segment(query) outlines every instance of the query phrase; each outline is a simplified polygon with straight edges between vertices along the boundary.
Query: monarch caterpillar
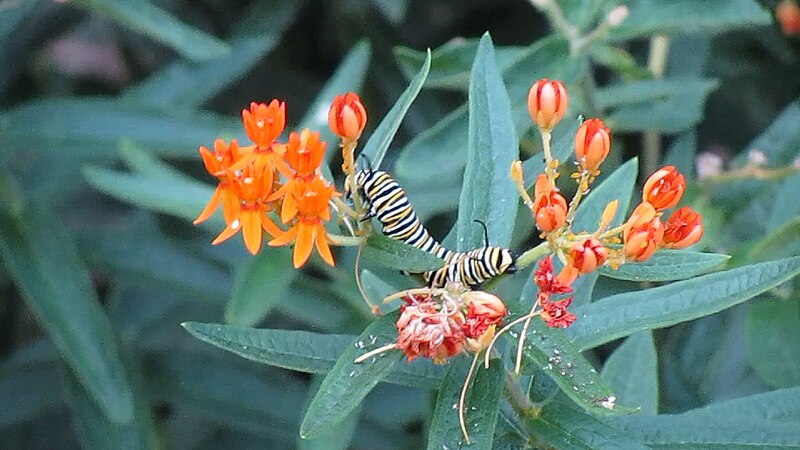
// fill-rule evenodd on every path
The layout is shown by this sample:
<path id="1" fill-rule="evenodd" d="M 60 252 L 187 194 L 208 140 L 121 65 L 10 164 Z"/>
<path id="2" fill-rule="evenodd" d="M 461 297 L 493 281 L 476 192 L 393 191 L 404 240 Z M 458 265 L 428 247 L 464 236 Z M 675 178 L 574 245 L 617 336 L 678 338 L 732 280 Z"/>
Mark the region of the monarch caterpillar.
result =
<path id="1" fill-rule="evenodd" d="M 503 273 L 513 273 L 515 269 L 515 258 L 510 250 L 488 245 L 488 233 L 483 222 L 486 239 L 486 246 L 466 252 L 453 252 L 447 249 L 431 236 L 420 220 L 410 203 L 403 188 L 386 171 L 359 170 L 354 176 L 359 196 L 363 199 L 369 211 L 369 217 L 375 217 L 382 224 L 384 236 L 395 239 L 427 252 L 445 260 L 444 266 L 440 269 L 423 273 L 423 277 L 430 287 L 442 287 L 449 281 L 462 283 L 470 287 L 476 287 L 491 278 Z"/>

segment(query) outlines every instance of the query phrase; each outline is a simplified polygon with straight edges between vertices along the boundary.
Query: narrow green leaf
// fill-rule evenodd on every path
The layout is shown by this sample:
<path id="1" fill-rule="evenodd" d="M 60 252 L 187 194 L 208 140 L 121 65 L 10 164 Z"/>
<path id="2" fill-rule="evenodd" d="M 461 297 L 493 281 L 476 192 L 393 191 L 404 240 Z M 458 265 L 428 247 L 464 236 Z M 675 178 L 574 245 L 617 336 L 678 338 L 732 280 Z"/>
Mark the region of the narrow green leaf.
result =
<path id="1" fill-rule="evenodd" d="M 361 40 L 350 50 L 339 65 L 334 73 L 318 93 L 311 105 L 306 111 L 298 126 L 299 129 L 307 128 L 320 132 L 322 140 L 328 143 L 325 155 L 326 166 L 330 163 L 337 153 L 338 138 L 333 135 L 328 126 L 328 112 L 332 101 L 335 96 L 349 92 L 357 92 L 361 90 L 371 57 L 371 46 L 367 40 Z"/>
<path id="2" fill-rule="evenodd" d="M 625 78 L 629 80 L 649 79 L 652 75 L 646 68 L 639 66 L 634 57 L 627 51 L 618 47 L 613 46 L 602 43 L 590 46 L 589 50 L 593 61 L 600 65 L 604 66 L 617 72 Z"/>
<path id="3" fill-rule="evenodd" d="M 607 205 L 614 200 L 620 201 L 616 213 L 610 227 L 620 225 L 626 216 L 638 173 L 638 158 L 633 158 L 622 165 L 596 186 L 580 204 L 575 217 L 573 228 L 576 232 L 585 231 L 594 232 L 598 227 L 600 219 Z"/>
<path id="4" fill-rule="evenodd" d="M 421 90 L 430 70 L 431 60 L 430 50 L 425 61 L 417 74 L 389 111 L 384 117 L 365 144 L 361 154 L 368 159 L 373 169 L 378 169 L 406 114 L 411 105 Z"/>
<path id="5" fill-rule="evenodd" d="M 672 250 L 659 250 L 649 260 L 639 263 L 625 263 L 615 270 L 605 266 L 599 269 L 601 274 L 610 278 L 634 281 L 668 281 L 681 280 L 697 276 L 721 267 L 731 258 L 727 255 L 714 253 L 706 253 Z"/>
<path id="6" fill-rule="evenodd" d="M 509 173 L 512 162 L 518 159 L 518 142 L 511 113 L 510 101 L 495 61 L 492 40 L 488 33 L 483 35 L 476 55 L 471 74 L 469 98 L 469 132 L 468 153 L 457 221 L 458 251 L 465 251 L 484 245 L 483 229 L 474 222 L 478 219 L 486 224 L 491 244 L 504 247 L 509 245 L 517 212 L 518 194 Z"/>
<path id="7" fill-rule="evenodd" d="M 225 43 L 210 35 L 184 23 L 174 16 L 148 1 L 100 0 L 79 0 L 75 2 L 81 6 L 104 15 L 118 23 L 136 32 L 142 33 L 157 41 L 169 46 L 186 58 L 196 61 L 202 61 L 220 57 L 229 53 L 229 48 Z"/>
<path id="8" fill-rule="evenodd" d="M 800 386 L 799 386 L 733 399 L 712 403 L 704 407 L 688 411 L 682 415 L 698 417 L 737 418 L 746 420 L 753 419 L 766 419 L 779 421 L 800 422 Z"/>
<path id="9" fill-rule="evenodd" d="M 657 0 L 636 0 L 627 3 L 630 14 L 619 26 L 612 29 L 610 35 L 612 40 L 625 40 L 657 34 L 714 34 L 733 29 L 767 24 L 771 23 L 771 16 L 758 2 L 751 0 L 685 0 L 678 2 L 664 2 Z"/>
<path id="10" fill-rule="evenodd" d="M 13 218 L 4 214 L 0 216 L 0 252 L 6 267 L 12 275 L 25 300 L 78 378 L 110 421 L 121 424 L 129 422 L 133 416 L 133 396 L 115 345 L 115 338 L 109 321 L 101 307 L 91 284 L 89 274 L 79 256 L 70 235 L 53 214 L 37 205 L 29 205 L 30 209 L 19 218 Z"/>
<path id="11" fill-rule="evenodd" d="M 362 250 L 362 256 L 367 260 L 388 268 L 404 271 L 411 273 L 420 273 L 441 268 L 444 264 L 444 260 L 422 250 L 388 237 L 375 233 L 369 236 Z"/>
<path id="12" fill-rule="evenodd" d="M 770 126 L 748 145 L 744 148 L 761 150 L 766 154 L 770 163 L 776 165 L 791 164 L 797 156 L 797 150 L 800 145 L 800 127 L 795 126 L 800 118 L 800 101 L 792 101 L 776 118 L 770 122 Z M 746 164 L 747 152 L 742 153 L 733 160 L 736 165 Z"/>
<path id="13" fill-rule="evenodd" d="M 650 289 L 614 295 L 576 309 L 578 320 L 566 331 L 578 349 L 586 350 L 634 333 L 641 330 L 661 328 L 721 311 L 755 296 L 800 274 L 800 257 L 796 257 L 746 266 L 723 272 L 719 272 Z"/>
<path id="14" fill-rule="evenodd" d="M 311 439 L 305 439 L 299 436 L 297 438 L 297 450 L 347 450 L 357 427 L 361 410 L 361 405 L 353 409 L 350 413 L 340 424 L 336 429 L 332 429 L 327 432 L 321 433 L 315 438 Z M 308 391 L 309 395 L 303 410 L 307 410 L 309 404 L 315 397 L 324 378 L 320 375 L 312 376 L 312 381 Z"/>
<path id="15" fill-rule="evenodd" d="M 613 418 L 610 424 L 641 439 L 651 448 L 678 449 L 712 449 L 741 450 L 750 449 L 755 450 L 800 448 L 800 436 L 797 425 L 757 419 L 749 420 L 745 423 L 722 417 L 709 417 L 705 416 L 701 419 L 688 415 L 659 415 L 655 416 L 634 416 Z"/>
<path id="16" fill-rule="evenodd" d="M 454 89 L 467 92 L 469 85 L 470 69 L 479 44 L 478 38 L 465 40 L 451 41 L 435 49 L 431 53 L 432 60 L 430 73 L 425 84 L 426 88 Z M 422 64 L 427 56 L 426 52 L 416 50 L 405 47 L 395 47 L 394 54 L 401 69 L 409 79 L 416 73 L 416 68 Z M 529 52 L 529 48 L 508 46 L 496 49 L 497 67 L 502 71 L 517 62 Z"/>
<path id="17" fill-rule="evenodd" d="M 83 167 L 83 175 L 90 184 L 98 190 L 119 200 L 140 207 L 158 212 L 168 214 L 189 221 L 193 221 L 203 209 L 213 194 L 213 188 L 203 183 L 187 179 L 177 170 L 174 177 L 151 177 L 105 169 L 91 165 Z M 222 230 L 225 226 L 221 215 L 217 214 L 209 219 L 203 226 L 211 230 Z"/>
<path id="18" fill-rule="evenodd" d="M 453 406 L 458 404 L 461 392 L 465 382 L 471 358 L 460 357 L 452 362 L 449 370 L 440 388 L 428 435 L 427 450 L 454 449 L 491 449 L 499 410 L 500 395 L 502 390 L 504 371 L 501 360 L 494 360 L 487 370 L 480 363 L 466 397 L 465 408 L 466 427 L 470 438 L 470 444 L 466 443 L 460 426 L 458 409 Z"/>
<path id="19" fill-rule="evenodd" d="M 253 325 L 261 321 L 286 293 L 297 272 L 289 263 L 291 256 L 291 249 L 287 247 L 282 247 L 269 252 L 263 251 L 241 266 L 237 268 L 233 290 L 225 309 L 225 320 L 229 323 L 241 325 Z"/>
<path id="20" fill-rule="evenodd" d="M 109 98 L 71 98 L 29 102 L 0 115 L 0 147 L 3 152 L 26 149 L 38 149 L 43 151 L 112 158 L 117 156 L 115 151 L 121 138 L 129 138 L 159 155 L 181 158 L 189 158 L 200 161 L 197 149 L 200 145 L 211 145 L 218 136 L 239 137 L 242 133 L 239 121 L 210 114 L 172 109 L 168 110 L 154 106 L 122 102 Z"/>
<path id="21" fill-rule="evenodd" d="M 657 414 L 658 404 L 658 379 L 657 356 L 652 334 L 648 329 L 629 336 L 622 345 L 617 348 L 606 361 L 601 372 L 601 377 L 613 388 L 621 403 L 632 406 L 639 407 L 642 414 L 653 415 Z"/>
<path id="22" fill-rule="evenodd" d="M 746 334 L 748 355 L 753 367 L 758 375 L 765 381 L 775 387 L 790 387 L 800 385 L 800 306 L 795 298 L 783 301 L 770 298 L 766 298 L 751 305 L 747 321 L 747 330 Z"/>
<path id="23" fill-rule="evenodd" d="M 201 340 L 256 362 L 308 373 L 328 373 L 340 355 L 349 348 L 356 338 L 356 336 L 323 334 L 292 330 L 260 329 L 230 325 L 189 322 L 182 325 L 190 334 Z M 413 363 L 397 365 L 391 370 L 384 381 L 396 384 L 427 388 L 438 386 L 444 376 L 444 369 L 426 360 L 417 359 Z M 358 350 L 364 352 L 369 350 L 365 349 Z"/>
<path id="24" fill-rule="evenodd" d="M 599 415 L 611 415 L 628 414 L 636 410 L 618 404 L 616 396 L 611 389 L 603 380 L 591 364 L 568 339 L 561 329 L 549 329 L 543 321 L 536 318 L 530 324 L 527 338 L 528 344 L 524 349 L 525 357 L 531 360 L 535 366 L 548 375 L 570 399 L 587 412 Z"/>
<path id="25" fill-rule="evenodd" d="M 331 430 L 342 422 L 361 402 L 374 386 L 384 378 L 393 365 L 403 358 L 403 353 L 395 349 L 380 353 L 361 363 L 355 363 L 354 360 L 370 351 L 396 341 L 397 331 L 394 325 L 400 313 L 393 313 L 382 317 L 366 328 L 362 334 L 345 349 L 321 384 L 319 390 L 310 404 L 300 428 L 300 435 L 305 438 L 311 438 Z"/>
<path id="26" fill-rule="evenodd" d="M 9 370 L 0 365 L 0 396 L 3 400 L 3 408 L 0 408 L 0 429 L 28 421 L 46 412 L 61 408 L 63 404 L 61 397 L 62 388 L 59 379 L 52 374 L 60 369 L 57 364 L 50 363 L 48 364 L 40 364 L 28 367 L 21 367 Z"/>
<path id="27" fill-rule="evenodd" d="M 596 99 L 602 109 L 612 109 L 607 118 L 608 125 L 615 131 L 659 130 L 670 133 L 682 131 L 698 123 L 703 117 L 705 99 L 718 85 L 718 81 L 700 78 L 667 78 L 648 80 L 611 86 L 598 90 Z"/>
<path id="28" fill-rule="evenodd" d="M 765 259 L 776 254 L 795 243 L 800 235 L 800 215 L 792 220 L 774 229 L 771 233 L 757 241 L 751 248 L 748 253 L 748 259 L 753 260 Z M 781 204 L 776 202 L 776 206 Z"/>
<path id="29" fill-rule="evenodd" d="M 649 448 L 636 439 L 593 416 L 577 409 L 561 399 L 558 398 L 546 405 L 541 414 L 535 418 L 527 418 L 524 423 L 529 432 L 536 438 L 536 442 L 554 448 L 561 448 L 595 450 L 610 449 L 643 450 Z"/>

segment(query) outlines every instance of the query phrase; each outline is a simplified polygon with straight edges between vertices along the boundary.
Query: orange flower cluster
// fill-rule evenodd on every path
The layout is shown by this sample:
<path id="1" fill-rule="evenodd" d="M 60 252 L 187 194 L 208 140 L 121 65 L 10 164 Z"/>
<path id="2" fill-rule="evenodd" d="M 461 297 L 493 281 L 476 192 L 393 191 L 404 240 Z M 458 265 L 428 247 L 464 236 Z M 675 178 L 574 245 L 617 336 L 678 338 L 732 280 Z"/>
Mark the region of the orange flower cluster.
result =
<path id="1" fill-rule="evenodd" d="M 685 177 L 673 166 L 665 166 L 651 175 L 645 183 L 641 203 L 636 207 L 623 228 L 624 253 L 626 260 L 642 262 L 649 259 L 656 250 L 662 247 L 676 249 L 686 248 L 698 242 L 703 234 L 702 216 L 688 207 L 679 208 L 669 218 L 665 227 L 661 220 L 664 210 L 675 207 L 682 197 L 686 187 Z"/>
<path id="2" fill-rule="evenodd" d="M 681 199 L 686 187 L 685 177 L 672 166 L 664 167 L 653 174 L 644 185 L 643 200 L 623 226 L 608 230 L 617 208 L 617 202 L 610 203 L 603 214 L 597 231 L 591 233 L 580 230 L 577 234 L 571 229 L 573 217 L 582 198 L 600 172 L 600 167 L 611 151 L 611 133 L 601 119 L 591 118 L 581 124 L 574 137 L 574 147 L 578 171 L 571 176 L 578 183 L 576 195 L 569 203 L 556 186 L 558 162 L 550 153 L 549 142 L 551 130 L 564 116 L 568 103 L 567 92 L 562 82 L 546 80 L 534 82 L 528 97 L 528 108 L 533 122 L 537 124 L 541 132 L 546 164 L 544 173 L 538 175 L 534 188 L 534 199 L 530 198 L 523 184 L 522 164 L 518 161 L 511 166 L 511 175 L 525 203 L 530 209 L 537 227 L 553 252 L 559 255 L 565 267 L 555 276 L 550 256 L 543 260 L 534 278 L 541 291 L 535 307 L 541 307 L 540 315 L 550 326 L 567 327 L 576 319 L 566 309 L 572 298 L 550 301 L 553 294 L 572 292 L 570 287 L 578 276 L 589 273 L 606 264 L 616 267 L 626 261 L 645 261 L 659 248 L 685 248 L 699 241 L 703 233 L 701 216 L 688 207 L 680 208 L 670 217 L 665 226 L 660 220 L 665 210 L 675 207 Z M 623 248 L 611 249 L 608 244 L 624 243 Z"/>
<path id="3" fill-rule="evenodd" d="M 214 142 L 214 152 L 202 146 L 199 150 L 207 171 L 218 179 L 218 184 L 210 201 L 195 221 L 196 225 L 208 219 L 221 203 L 226 227 L 214 240 L 213 244 L 221 243 L 241 231 L 246 248 L 253 255 L 261 250 L 264 230 L 273 238 L 267 245 L 280 246 L 295 242 L 293 263 L 297 269 L 308 260 L 314 246 L 327 264 L 334 265 L 334 260 L 329 246 L 330 240 L 323 224 L 331 219 L 329 200 L 338 194 L 330 183 L 323 178 L 320 171 L 326 144 L 320 140 L 319 133 L 306 130 L 291 133 L 286 144 L 277 140 L 284 130 L 286 121 L 285 103 L 273 99 L 269 104 L 252 102 L 249 108 L 242 111 L 243 128 L 253 145 L 240 147 L 236 139 L 227 144 L 220 139 Z M 269 214 L 274 211 L 280 213 L 281 222 L 289 227 L 286 231 L 275 223 Z"/>
<path id="4" fill-rule="evenodd" d="M 775 11 L 777 20 L 781 27 L 782 32 L 787 36 L 791 36 L 800 34 L 800 7 L 796 0 L 782 0 L 777 6 Z"/>
<path id="5" fill-rule="evenodd" d="M 436 291 L 427 294 L 407 295 L 404 299 L 406 304 L 401 307 L 401 314 L 396 324 L 398 331 L 396 347 L 403 351 L 410 362 L 418 357 L 430 358 L 439 365 L 448 359 L 461 353 L 464 349 L 475 351 L 481 350 L 494 334 L 494 329 L 502 322 L 508 311 L 501 299 L 492 294 L 480 291 L 465 291 L 457 289 L 452 289 L 445 293 Z"/>

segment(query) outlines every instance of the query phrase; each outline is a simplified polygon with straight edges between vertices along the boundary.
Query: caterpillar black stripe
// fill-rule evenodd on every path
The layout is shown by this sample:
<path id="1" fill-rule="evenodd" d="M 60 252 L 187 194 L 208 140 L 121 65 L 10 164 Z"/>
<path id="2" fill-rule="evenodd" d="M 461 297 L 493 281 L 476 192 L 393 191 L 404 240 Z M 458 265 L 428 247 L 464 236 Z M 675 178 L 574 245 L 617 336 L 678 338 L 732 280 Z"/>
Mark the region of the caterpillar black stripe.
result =
<path id="1" fill-rule="evenodd" d="M 430 287 L 443 287 L 448 281 L 459 282 L 473 288 L 478 286 L 489 279 L 502 273 L 513 273 L 515 269 L 515 258 L 509 250 L 488 245 L 468 252 L 453 252 L 447 249 L 431 236 L 419 219 L 401 186 L 386 171 L 361 170 L 356 173 L 355 178 L 359 196 L 363 199 L 371 217 L 375 217 L 382 225 L 384 235 L 425 251 L 445 260 L 445 265 L 440 269 L 423 273 L 423 277 Z"/>

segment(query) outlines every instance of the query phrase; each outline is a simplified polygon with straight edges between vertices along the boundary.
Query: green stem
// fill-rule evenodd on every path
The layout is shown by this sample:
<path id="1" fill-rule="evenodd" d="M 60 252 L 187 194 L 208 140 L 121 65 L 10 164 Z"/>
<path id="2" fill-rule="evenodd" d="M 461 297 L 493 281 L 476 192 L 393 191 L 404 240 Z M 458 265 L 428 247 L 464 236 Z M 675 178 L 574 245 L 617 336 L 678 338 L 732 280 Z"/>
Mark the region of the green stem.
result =
<path id="1" fill-rule="evenodd" d="M 363 241 L 363 237 L 354 237 L 335 234 L 330 234 L 329 232 L 328 236 L 334 245 L 341 246 L 359 246 Z"/>
<path id="2" fill-rule="evenodd" d="M 516 262 L 516 266 L 518 270 L 524 268 L 528 266 L 551 251 L 547 242 L 543 242 L 536 246 L 532 248 L 525 252 L 517 258 Z"/>
<path id="3" fill-rule="evenodd" d="M 541 412 L 541 408 L 537 407 L 522 390 L 512 375 L 508 370 L 505 370 L 504 379 L 504 388 L 510 403 L 519 416 L 525 418 L 533 418 L 538 417 Z"/>
<path id="4" fill-rule="evenodd" d="M 648 69 L 656 79 L 662 78 L 665 73 L 670 44 L 670 38 L 664 35 L 658 35 L 651 38 L 650 43 L 648 62 Z M 662 137 L 658 130 L 648 130 L 644 132 L 643 141 L 643 160 L 642 169 L 645 175 L 655 172 L 661 160 L 661 153 Z"/>

